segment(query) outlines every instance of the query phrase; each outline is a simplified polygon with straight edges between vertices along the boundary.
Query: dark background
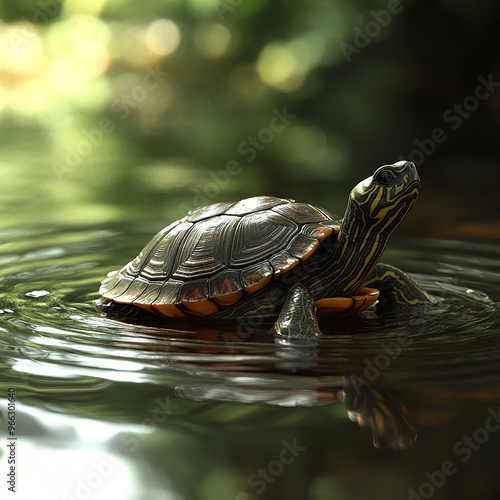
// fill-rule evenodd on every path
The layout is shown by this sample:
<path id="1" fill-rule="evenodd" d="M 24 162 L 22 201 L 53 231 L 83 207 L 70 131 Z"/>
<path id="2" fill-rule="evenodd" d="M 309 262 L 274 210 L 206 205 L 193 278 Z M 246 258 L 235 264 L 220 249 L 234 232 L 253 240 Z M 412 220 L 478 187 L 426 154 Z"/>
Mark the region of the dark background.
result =
<path id="1" fill-rule="evenodd" d="M 405 227 L 409 231 L 440 237 L 491 238 L 499 235 L 496 189 L 499 178 L 497 144 L 499 139 L 500 93 L 495 86 L 474 97 L 481 80 L 499 81 L 499 4 L 492 1 L 268 1 L 264 0 L 176 1 L 166 2 L 142 1 L 36 2 L 27 0 L 0 4 L 1 27 L 0 74 L 0 120 L 4 200 L 13 211 L 4 226 L 35 220 L 42 222 L 87 223 L 137 219 L 171 221 L 197 205 L 260 194 L 290 197 L 320 204 L 342 214 L 350 187 L 373 172 L 377 166 L 407 157 L 418 165 L 423 182 L 421 201 Z M 284 110 L 296 117 L 273 137 L 263 131 L 273 117 L 273 110 Z M 244 142 L 261 132 L 266 143 L 250 152 Z M 112 132 L 99 134 L 102 119 L 111 120 Z M 158 80 L 147 80 L 148 90 L 143 86 L 149 70 L 161 75 Z M 225 175 L 227 162 L 239 162 L 237 169 Z"/>

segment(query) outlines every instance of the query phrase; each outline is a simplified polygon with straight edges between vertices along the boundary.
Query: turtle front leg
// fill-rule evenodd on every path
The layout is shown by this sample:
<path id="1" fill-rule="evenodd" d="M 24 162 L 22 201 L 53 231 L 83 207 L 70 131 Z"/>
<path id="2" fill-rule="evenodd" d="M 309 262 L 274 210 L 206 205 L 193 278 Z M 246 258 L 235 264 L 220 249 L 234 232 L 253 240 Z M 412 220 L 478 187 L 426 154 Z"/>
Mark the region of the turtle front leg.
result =
<path id="1" fill-rule="evenodd" d="M 299 283 L 292 286 L 288 293 L 278 318 L 274 325 L 272 330 L 277 336 L 288 339 L 309 338 L 317 337 L 323 335 L 319 327 L 316 314 L 316 307 L 314 298 L 305 285 Z"/>
<path id="2" fill-rule="evenodd" d="M 405 305 L 411 305 L 415 306 L 422 305 L 431 305 L 437 303 L 436 299 L 420 288 L 408 275 L 398 268 L 386 264 L 378 263 L 373 269 L 364 282 L 362 287 L 373 287 L 380 291 L 379 303 L 384 307 L 395 307 Z"/>

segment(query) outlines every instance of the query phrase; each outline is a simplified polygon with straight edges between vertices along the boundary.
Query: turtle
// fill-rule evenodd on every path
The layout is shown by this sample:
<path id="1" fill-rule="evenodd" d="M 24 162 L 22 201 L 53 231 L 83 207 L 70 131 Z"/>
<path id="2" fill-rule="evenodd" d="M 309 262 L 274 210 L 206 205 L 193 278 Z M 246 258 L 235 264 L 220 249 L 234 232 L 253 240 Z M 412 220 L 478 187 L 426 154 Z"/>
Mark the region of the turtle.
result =
<path id="1" fill-rule="evenodd" d="M 344 315 L 362 311 L 376 302 L 388 307 L 433 304 L 436 300 L 421 288 L 403 271 L 378 261 L 391 235 L 408 213 L 418 196 L 420 181 L 416 166 L 407 160 L 379 167 L 372 176 L 362 181 L 351 191 L 343 218 L 311 204 L 270 196 L 256 196 L 236 202 L 220 202 L 191 210 L 187 215 L 164 228 L 147 244 L 137 257 L 119 270 L 111 272 L 101 283 L 99 309 L 105 313 L 116 309 L 120 315 L 140 309 L 167 318 L 246 321 L 250 324 L 270 323 L 275 335 L 288 338 L 308 338 L 322 335 L 316 315 L 333 314 Z"/>

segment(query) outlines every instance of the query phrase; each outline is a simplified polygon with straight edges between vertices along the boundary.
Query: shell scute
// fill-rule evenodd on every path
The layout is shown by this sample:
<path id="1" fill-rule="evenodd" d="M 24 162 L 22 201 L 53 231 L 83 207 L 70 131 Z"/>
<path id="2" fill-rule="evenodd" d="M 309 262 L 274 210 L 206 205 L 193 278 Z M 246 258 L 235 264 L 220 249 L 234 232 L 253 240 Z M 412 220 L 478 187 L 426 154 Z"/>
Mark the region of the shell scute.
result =
<path id="1" fill-rule="evenodd" d="M 194 302 L 208 298 L 208 284 L 207 280 L 190 280 L 182 282 L 182 284 L 179 293 L 177 297 L 177 302 L 183 303 L 186 302 Z"/>
<path id="2" fill-rule="evenodd" d="M 177 253 L 172 260 L 174 259 L 172 276 L 181 279 L 197 278 L 211 275 L 227 267 L 234 232 L 240 219 L 235 216 L 220 215 L 209 219 L 202 220 L 194 225 L 178 247 Z"/>
<path id="3" fill-rule="evenodd" d="M 115 271 L 108 273 L 108 276 L 101 283 L 99 290 L 99 294 L 109 299 L 108 295 L 115 287 L 119 283 L 122 278 L 118 271 Z"/>
<path id="4" fill-rule="evenodd" d="M 139 274 L 147 279 L 154 280 L 167 279 L 171 274 L 175 261 L 177 250 L 187 236 L 189 231 L 195 224 L 184 221 L 176 225 L 169 231 L 165 233 L 160 232 L 152 241 L 155 243 L 151 248 L 148 258 L 143 263 Z"/>
<path id="5" fill-rule="evenodd" d="M 236 303 L 243 295 L 243 287 L 240 280 L 240 271 L 232 270 L 227 270 L 218 274 L 209 280 L 209 296 L 215 300 L 219 305 L 226 306 Z"/>
<path id="6" fill-rule="evenodd" d="M 247 295 L 252 294 L 262 288 L 270 282 L 274 273 L 272 265 L 268 262 L 265 262 L 256 264 L 241 271 L 241 281 Z"/>
<path id="7" fill-rule="evenodd" d="M 150 283 L 149 281 L 139 276 L 132 281 L 129 286 L 118 298 L 121 302 L 132 303 L 140 296 L 143 294 L 145 290 L 149 287 Z"/>
<path id="8" fill-rule="evenodd" d="M 196 208 L 188 212 L 186 219 L 189 222 L 197 222 L 201 220 L 207 219 L 224 213 L 233 206 L 236 204 L 233 202 L 220 202 L 211 205 L 202 207 Z"/>
<path id="9" fill-rule="evenodd" d="M 134 276 L 138 276 L 144 266 L 151 258 L 151 254 L 156 247 L 161 244 L 161 243 L 167 234 L 171 233 L 173 229 L 181 223 L 181 221 L 176 221 L 163 229 L 152 238 L 135 259 L 132 260 L 126 267 L 127 274 Z"/>
<path id="10" fill-rule="evenodd" d="M 155 304 L 172 304 L 177 302 L 180 291 L 183 285 L 183 281 L 179 280 L 170 279 L 162 285 L 160 292 L 155 301 Z"/>
<path id="11" fill-rule="evenodd" d="M 308 236 L 300 232 L 296 237 L 295 236 L 287 247 L 287 251 L 294 257 L 300 260 L 305 260 L 315 251 L 319 244 L 319 239 Z"/>
<path id="12" fill-rule="evenodd" d="M 307 224 L 302 227 L 301 232 L 304 235 L 316 238 L 320 241 L 328 237 L 333 233 L 338 233 L 340 226 L 337 227 L 333 226 L 334 227 L 323 226 L 319 224 Z"/>
<path id="13" fill-rule="evenodd" d="M 295 257 L 290 254 L 286 249 L 277 253 L 270 257 L 269 261 L 273 268 L 274 272 L 274 276 L 277 277 L 287 271 L 296 266 L 300 261 Z"/>
<path id="14" fill-rule="evenodd" d="M 262 261 L 264 259 L 282 249 L 285 242 L 289 241 L 290 237 L 298 231 L 298 226 L 292 221 L 278 214 L 268 211 L 264 211 L 243 216 L 236 230 L 231 251 L 231 256 L 229 264 L 232 267 L 239 267 Z"/>
<path id="15" fill-rule="evenodd" d="M 303 203 L 295 203 L 291 204 L 286 204 L 274 207 L 272 210 L 277 213 L 291 219 L 298 224 L 303 224 L 322 221 L 327 219 L 326 215 L 316 208 L 309 204 Z"/>
<path id="16" fill-rule="evenodd" d="M 141 295 L 136 298 L 133 302 L 133 304 L 141 306 L 155 303 L 161 293 L 164 283 L 160 281 L 153 281 L 149 282 L 148 286 Z"/>
<path id="17" fill-rule="evenodd" d="M 257 211 L 270 209 L 277 206 L 277 205 L 290 203 L 288 202 L 292 201 L 284 199 L 267 196 L 259 196 L 255 197 L 249 198 L 240 201 L 232 206 L 231 208 L 226 211 L 226 214 L 231 215 L 238 215 L 240 216 L 256 212 Z"/>
<path id="18" fill-rule="evenodd" d="M 117 302 L 123 302 L 119 298 L 124 294 L 130 286 L 134 280 L 134 278 L 123 274 L 120 272 L 112 278 L 113 282 L 108 286 L 107 284 L 105 294 L 102 295 L 105 297 L 114 300 Z M 124 296 L 125 301 L 126 303 L 129 297 L 126 295 Z"/>

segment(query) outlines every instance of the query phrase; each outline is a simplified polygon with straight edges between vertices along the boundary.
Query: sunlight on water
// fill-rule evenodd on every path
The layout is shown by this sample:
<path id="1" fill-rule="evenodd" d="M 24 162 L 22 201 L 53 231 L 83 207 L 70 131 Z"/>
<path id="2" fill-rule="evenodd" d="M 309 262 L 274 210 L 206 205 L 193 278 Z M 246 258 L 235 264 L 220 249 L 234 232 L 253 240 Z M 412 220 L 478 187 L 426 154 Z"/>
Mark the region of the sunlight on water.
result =
<path id="1" fill-rule="evenodd" d="M 136 466 L 118 453 L 111 454 L 105 450 L 107 443 L 122 432 L 133 430 L 142 434 L 148 430 L 108 424 L 92 420 L 78 418 L 70 422 L 66 417 L 20 404 L 16 410 L 19 423 L 31 436 L 30 441 L 24 440 L 20 456 L 22 466 L 20 474 L 24 471 L 30 471 L 30 481 L 21 481 L 17 492 L 21 499 L 41 498 L 64 499 L 99 497 L 98 498 L 119 498 L 125 500 L 134 500 L 141 498 L 140 473 Z M 47 478 L 53 477 L 56 470 L 57 481 L 48 481 Z"/>

